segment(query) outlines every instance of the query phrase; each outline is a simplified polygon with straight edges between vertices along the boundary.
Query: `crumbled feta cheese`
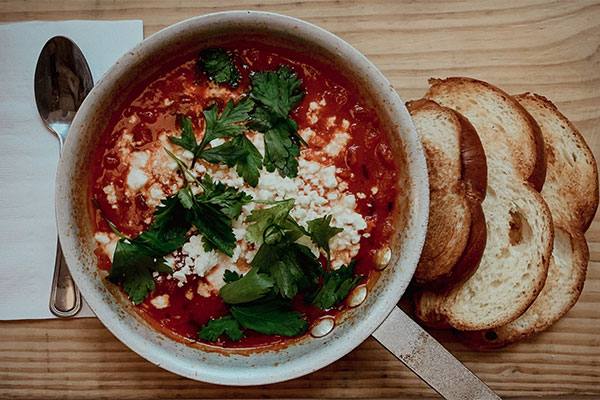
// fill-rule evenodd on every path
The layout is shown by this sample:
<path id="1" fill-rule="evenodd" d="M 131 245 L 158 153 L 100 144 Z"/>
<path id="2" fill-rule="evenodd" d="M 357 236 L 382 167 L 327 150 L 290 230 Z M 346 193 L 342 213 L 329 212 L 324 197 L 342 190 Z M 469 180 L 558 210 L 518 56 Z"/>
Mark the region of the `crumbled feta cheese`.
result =
<path id="1" fill-rule="evenodd" d="M 116 195 L 116 191 L 114 186 L 115 185 L 111 183 L 103 188 L 103 192 L 107 195 L 107 201 L 112 205 L 116 204 L 117 200 Z"/>
<path id="2" fill-rule="evenodd" d="M 147 163 L 150 156 L 149 151 L 144 151 L 140 152 L 134 152 L 130 154 L 129 161 L 130 167 L 126 182 L 129 187 L 131 191 L 135 192 L 139 190 L 147 183 L 149 178 L 144 169 Z"/>
<path id="3" fill-rule="evenodd" d="M 156 200 L 160 200 L 165 197 L 165 195 L 163 191 L 159 185 L 153 185 L 150 190 L 150 196 L 151 198 Z"/>
<path id="4" fill-rule="evenodd" d="M 344 132 L 339 132 L 334 135 L 332 139 L 325 148 L 325 152 L 332 157 L 336 157 L 344 150 L 345 150 L 348 143 L 351 137 L 348 133 Z"/>
<path id="5" fill-rule="evenodd" d="M 356 192 L 356 197 L 360 199 L 364 199 L 366 198 L 366 194 L 362 193 L 363 192 L 358 192 L 357 194 Z"/>
<path id="6" fill-rule="evenodd" d="M 378 193 L 378 187 L 374 186 L 372 187 L 371 188 L 371 193 L 374 195 Z"/>
<path id="7" fill-rule="evenodd" d="M 140 168 L 131 167 L 127 176 L 126 182 L 131 191 L 135 192 L 141 189 L 148 181 L 148 177 Z"/>
<path id="8" fill-rule="evenodd" d="M 95 239 L 100 243 L 105 244 L 109 244 L 111 240 L 107 233 L 102 232 L 97 232 L 95 235 Z"/>
<path id="9" fill-rule="evenodd" d="M 150 303 L 157 309 L 163 309 L 169 307 L 170 304 L 169 299 L 169 295 L 167 294 L 162 294 L 164 295 L 157 296 L 150 300 Z"/>
<path id="10" fill-rule="evenodd" d="M 311 139 L 315 134 L 315 132 L 310 128 L 306 128 L 301 130 L 300 129 L 299 133 L 303 140 L 309 143 Z"/>

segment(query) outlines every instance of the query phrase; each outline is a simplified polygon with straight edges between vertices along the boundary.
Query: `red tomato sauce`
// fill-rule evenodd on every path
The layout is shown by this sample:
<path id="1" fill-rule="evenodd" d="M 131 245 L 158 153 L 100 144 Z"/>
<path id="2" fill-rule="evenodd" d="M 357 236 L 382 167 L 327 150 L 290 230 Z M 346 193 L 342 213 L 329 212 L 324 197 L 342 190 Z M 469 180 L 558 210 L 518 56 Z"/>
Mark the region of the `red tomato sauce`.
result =
<path id="1" fill-rule="evenodd" d="M 336 177 L 347 182 L 350 192 L 367 194 L 366 198 L 356 198 L 356 210 L 365 218 L 370 236 L 361 238 L 355 270 L 356 275 L 364 275 L 363 283 L 373 272 L 375 252 L 390 242 L 397 213 L 395 202 L 398 192 L 398 165 L 394 158 L 386 133 L 374 110 L 368 108 L 356 87 L 331 66 L 291 50 L 250 41 L 237 41 L 223 47 L 235 53 L 235 62 L 241 73 L 241 80 L 233 94 L 248 93 L 251 72 L 276 69 L 282 65 L 290 66 L 302 80 L 306 95 L 298 107 L 290 113 L 301 129 L 311 127 L 316 133 L 310 145 L 315 148 L 323 147 L 331 140 L 333 133 L 327 126 L 327 118 L 321 118 L 312 125 L 307 116 L 310 103 L 326 100 L 320 114 L 350 121 L 347 130 L 351 137 L 346 150 L 333 163 L 343 171 Z M 127 198 L 124 189 L 128 167 L 119 161 L 119 140 L 125 130 L 132 133 L 135 150 L 153 149 L 160 145 L 157 139 L 160 132 L 165 129 L 176 131 L 176 114 L 183 114 L 191 118 L 196 132 L 204 130 L 204 118 L 201 112 L 217 103 L 221 111 L 229 98 L 202 96 L 209 84 L 208 79 L 196 66 L 196 59 L 186 58 L 166 65 L 152 78 L 139 84 L 111 119 L 94 154 L 89 185 L 89 199 L 95 198 L 106 216 L 126 235 L 135 237 L 148 227 L 154 208 L 148 205 L 143 195 Z M 226 315 L 229 309 L 219 296 L 204 297 L 193 293 L 199 277 L 195 276 L 180 288 L 173 279 L 158 278 L 152 297 L 169 294 L 170 305 L 163 309 L 154 308 L 148 297 L 138 308 L 146 319 L 160 329 L 165 329 L 183 338 L 197 340 L 198 330 L 211 319 Z M 232 343 L 223 337 L 218 344 L 227 347 L 257 347 L 273 345 L 294 339 L 264 335 L 245 330 L 243 341 Z M 343 305 L 333 310 L 323 311 L 304 302 L 299 295 L 294 301 L 294 307 L 305 315 L 310 324 L 324 315 L 336 316 L 344 309 Z M 94 209 L 91 214 L 96 232 L 111 232 L 100 212 Z M 113 183 L 117 200 L 116 207 L 112 207 L 103 188 Z M 110 258 L 98 248 L 99 269 L 110 270 Z M 132 125 L 129 118 L 134 115 L 142 121 Z M 380 190 L 372 192 L 374 184 Z"/>

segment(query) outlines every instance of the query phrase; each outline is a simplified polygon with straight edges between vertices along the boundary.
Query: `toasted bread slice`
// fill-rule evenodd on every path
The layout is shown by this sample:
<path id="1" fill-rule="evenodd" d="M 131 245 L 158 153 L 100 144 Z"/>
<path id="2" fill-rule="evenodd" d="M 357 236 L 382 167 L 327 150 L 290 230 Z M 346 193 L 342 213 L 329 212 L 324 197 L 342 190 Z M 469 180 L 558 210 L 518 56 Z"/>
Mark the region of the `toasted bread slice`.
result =
<path id="1" fill-rule="evenodd" d="M 423 99 L 407 103 L 407 107 L 412 117 L 423 144 L 428 166 L 430 186 L 430 212 L 427 235 L 423 251 L 413 278 L 413 284 L 434 289 L 448 286 L 464 281 L 475 271 L 485 247 L 485 222 L 481 208 L 487 184 L 487 171 L 484 152 L 475 130 L 468 121 L 453 110 L 443 107 L 432 101 Z"/>
<path id="2" fill-rule="evenodd" d="M 486 196 L 482 205 L 487 225 L 487 242 L 478 270 L 466 281 L 441 294 L 426 290 L 416 296 L 416 314 L 425 324 L 438 325 L 445 322 L 456 329 L 465 330 L 477 330 L 490 329 L 507 324 L 522 314 L 536 298 L 544 285 L 551 256 L 554 232 L 550 210 L 536 188 L 542 187 L 545 174 L 545 157 L 541 133 L 535 121 L 522 106 L 503 91 L 487 83 L 467 78 L 450 78 L 445 80 L 429 80 L 432 85 L 425 97 L 462 113 L 473 125 L 478 133 L 487 157 L 488 181 Z"/>
<path id="3" fill-rule="evenodd" d="M 472 347 L 481 348 L 495 348 L 504 346 L 545 330 L 563 316 L 576 302 L 583 288 L 589 257 L 588 247 L 583 234 L 592 220 L 598 206 L 598 173 L 593 154 L 578 131 L 558 110 L 550 101 L 539 95 L 527 93 L 514 97 L 538 122 L 542 131 L 548 156 L 547 177 L 542 193 L 552 213 L 555 229 L 554 245 L 551 262 L 545 286 L 534 302 L 523 315 L 506 325 L 490 330 L 458 333 L 460 338 Z"/>

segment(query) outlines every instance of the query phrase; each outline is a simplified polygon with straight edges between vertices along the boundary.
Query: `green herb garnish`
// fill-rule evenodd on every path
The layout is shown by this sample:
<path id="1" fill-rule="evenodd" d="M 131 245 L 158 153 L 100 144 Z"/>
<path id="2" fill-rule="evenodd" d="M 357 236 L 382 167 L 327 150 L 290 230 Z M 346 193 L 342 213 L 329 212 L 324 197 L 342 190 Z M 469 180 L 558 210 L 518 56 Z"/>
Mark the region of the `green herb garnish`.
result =
<path id="1" fill-rule="evenodd" d="M 240 81 L 240 73 L 233 61 L 232 55 L 223 49 L 207 49 L 200 52 L 200 57 L 197 62 L 198 67 L 207 75 L 209 79 L 217 83 L 226 83 L 235 89 Z"/>
<path id="2" fill-rule="evenodd" d="M 199 339 L 213 342 L 218 340 L 220 336 L 224 334 L 232 341 L 239 341 L 242 337 L 243 333 L 238 322 L 228 315 L 228 316 L 223 317 L 209 321 L 206 325 L 201 328 L 198 335 Z"/>
<path id="3" fill-rule="evenodd" d="M 331 215 L 315 219 L 307 222 L 308 231 L 311 238 L 312 242 L 321 247 L 327 253 L 328 267 L 330 264 L 330 255 L 329 240 L 337 234 L 343 231 L 343 228 L 334 227 L 330 225 L 332 219 Z"/>
<path id="4" fill-rule="evenodd" d="M 300 155 L 300 146 L 306 143 L 298 133 L 298 126 L 294 120 L 289 117 L 290 111 L 298 105 L 306 93 L 300 89 L 302 82 L 291 68 L 283 66 L 276 71 L 267 71 L 255 73 L 252 77 L 252 89 L 249 96 L 256 101 L 256 108 L 251 114 L 251 119 L 249 126 L 253 129 L 264 133 L 265 149 L 264 165 L 268 171 L 273 172 L 276 168 L 280 175 L 286 177 L 296 177 L 298 168 L 298 162 L 295 157 Z"/>
<path id="5" fill-rule="evenodd" d="M 197 143 L 190 119 L 181 115 L 180 120 L 182 128 L 182 133 L 180 137 L 168 137 L 171 142 L 193 152 L 192 169 L 197 159 L 201 158 L 211 163 L 223 163 L 230 167 L 236 166 L 237 173 L 253 188 L 257 185 L 259 177 L 259 171 L 262 167 L 262 156 L 251 141 L 246 138 L 243 134 L 247 129 L 244 123 L 249 117 L 249 112 L 254 108 L 254 103 L 250 98 L 245 98 L 234 105 L 234 100 L 229 100 L 220 116 L 218 114 L 218 109 L 217 105 L 203 112 L 206 122 L 205 134 L 201 142 Z M 232 138 L 219 146 L 208 148 L 209 143 L 218 138 Z"/>
<path id="6" fill-rule="evenodd" d="M 247 303 L 261 298 L 270 291 L 274 284 L 273 278 L 263 273 L 258 273 L 258 268 L 252 268 L 249 272 L 240 278 L 228 283 L 222 287 L 219 293 L 220 295 L 226 303 L 231 304 Z"/>
<path id="7" fill-rule="evenodd" d="M 289 302 L 279 301 L 270 301 L 262 304 L 236 305 L 230 307 L 230 311 L 233 318 L 244 328 L 268 335 L 278 335 L 290 337 L 297 336 L 307 331 L 308 323 L 303 317 L 302 313 L 294 310 Z"/>
<path id="8" fill-rule="evenodd" d="M 323 278 L 323 284 L 312 296 L 312 303 L 317 307 L 324 310 L 329 309 L 340 303 L 357 284 L 363 276 L 354 276 L 354 269 L 355 261 L 353 260 L 349 266 L 343 266 L 336 270 L 328 270 Z"/>

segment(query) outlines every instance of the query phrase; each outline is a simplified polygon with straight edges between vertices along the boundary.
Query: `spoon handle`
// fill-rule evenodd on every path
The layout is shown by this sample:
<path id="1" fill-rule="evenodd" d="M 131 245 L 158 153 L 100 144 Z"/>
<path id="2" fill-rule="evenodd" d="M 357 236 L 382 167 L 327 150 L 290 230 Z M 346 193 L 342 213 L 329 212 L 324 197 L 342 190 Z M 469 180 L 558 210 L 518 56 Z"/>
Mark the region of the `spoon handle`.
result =
<path id="1" fill-rule="evenodd" d="M 399 308 L 395 307 L 391 314 L 375 331 L 372 336 L 391 352 L 410 369 L 444 398 L 450 400 L 468 399 L 489 400 L 497 400 L 501 398 L 423 329 Z"/>
<path id="2" fill-rule="evenodd" d="M 56 317 L 73 317 L 81 308 L 81 295 L 75 284 L 73 279 L 70 274 L 65 261 L 59 241 L 57 241 L 57 246 L 55 266 L 53 280 L 51 288 L 50 305 L 50 310 Z"/>

